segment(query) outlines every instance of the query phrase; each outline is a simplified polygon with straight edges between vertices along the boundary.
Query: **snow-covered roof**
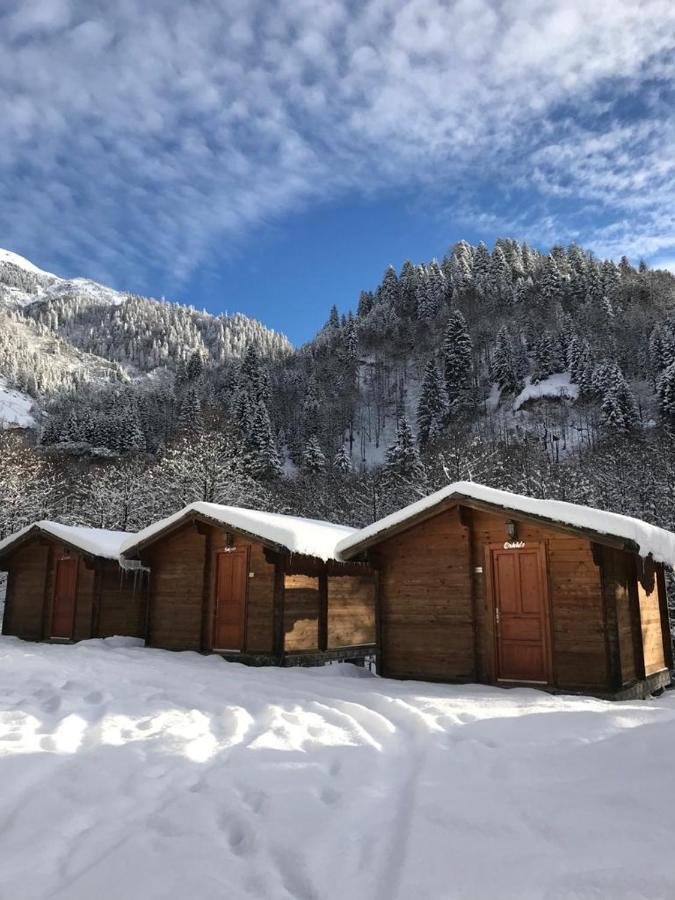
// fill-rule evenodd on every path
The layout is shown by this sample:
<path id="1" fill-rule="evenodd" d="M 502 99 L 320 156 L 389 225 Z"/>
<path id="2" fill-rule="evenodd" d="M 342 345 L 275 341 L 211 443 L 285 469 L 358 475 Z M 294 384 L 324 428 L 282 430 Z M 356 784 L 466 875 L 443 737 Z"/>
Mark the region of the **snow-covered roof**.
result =
<path id="1" fill-rule="evenodd" d="M 634 546 L 636 551 L 643 557 L 651 556 L 658 562 L 675 565 L 675 534 L 635 518 L 562 501 L 538 499 L 492 488 L 473 482 L 456 482 L 374 523 L 344 539 L 337 546 L 338 556 L 348 559 L 392 533 L 402 530 L 412 521 L 433 514 L 434 510 L 463 500 L 478 501 L 512 512 L 591 532 L 601 541 L 602 536 L 621 539 Z"/>
<path id="2" fill-rule="evenodd" d="M 108 559 L 118 560 L 122 543 L 134 535 L 129 532 L 111 531 L 107 530 L 80 526 L 70 526 L 47 520 L 40 520 L 3 539 L 0 543 L 0 555 L 14 545 L 24 540 L 30 536 L 42 533 L 53 537 L 87 554 Z"/>
<path id="3" fill-rule="evenodd" d="M 315 557 L 324 561 L 336 559 L 336 544 L 356 533 L 355 529 L 323 521 L 203 502 L 194 502 L 173 515 L 154 523 L 126 540 L 120 550 L 122 555 L 129 556 L 181 522 L 196 516 L 224 525 L 266 543 L 293 553 Z"/>

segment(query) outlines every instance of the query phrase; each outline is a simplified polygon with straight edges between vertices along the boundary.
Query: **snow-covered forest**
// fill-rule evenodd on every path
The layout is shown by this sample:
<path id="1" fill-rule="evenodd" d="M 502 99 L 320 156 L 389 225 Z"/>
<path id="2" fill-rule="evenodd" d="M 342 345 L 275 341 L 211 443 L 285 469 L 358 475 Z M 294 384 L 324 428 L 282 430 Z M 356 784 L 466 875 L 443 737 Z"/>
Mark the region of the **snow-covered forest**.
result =
<path id="1" fill-rule="evenodd" d="M 492 249 L 458 242 L 442 260 L 387 269 L 375 290 L 362 292 L 347 316 L 331 309 L 325 326 L 311 342 L 294 350 L 284 337 L 241 315 L 216 316 L 177 304 L 125 295 L 81 279 L 67 282 L 9 254 L 0 255 L 0 379 L 33 402 L 34 429 L 9 428 L 0 434 L 0 536 L 44 516 L 105 527 L 134 529 L 198 499 L 294 512 L 360 526 L 453 479 L 471 479 L 541 497 L 557 497 L 627 513 L 675 528 L 675 457 L 671 427 L 675 419 L 675 279 L 670 273 L 597 258 L 575 245 L 542 253 L 513 240 L 498 240 Z"/>

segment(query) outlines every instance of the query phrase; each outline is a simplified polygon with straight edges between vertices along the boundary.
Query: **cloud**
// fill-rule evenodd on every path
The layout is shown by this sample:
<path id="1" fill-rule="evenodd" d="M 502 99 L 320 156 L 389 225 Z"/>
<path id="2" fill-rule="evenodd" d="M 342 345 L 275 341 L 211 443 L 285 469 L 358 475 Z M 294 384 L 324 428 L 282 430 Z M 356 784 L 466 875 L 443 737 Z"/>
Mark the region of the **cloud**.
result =
<path id="1" fill-rule="evenodd" d="M 553 5 L 547 0 L 281 0 L 274 4 L 260 0 L 116 0 L 5 0 L 0 17 L 0 240 L 47 265 L 148 289 L 149 272 L 166 271 L 177 284 L 208 256 L 250 236 L 257 227 L 313 202 L 347 191 L 367 192 L 419 185 L 434 194 L 461 190 L 470 210 L 480 188 L 489 184 L 498 209 L 483 211 L 484 221 L 510 222 L 509 193 L 529 199 L 517 215 L 530 240 L 539 226 L 560 237 L 573 233 L 594 243 L 599 252 L 664 253 L 675 247 L 671 54 L 675 49 L 675 8 L 669 0 L 567 0 Z"/>

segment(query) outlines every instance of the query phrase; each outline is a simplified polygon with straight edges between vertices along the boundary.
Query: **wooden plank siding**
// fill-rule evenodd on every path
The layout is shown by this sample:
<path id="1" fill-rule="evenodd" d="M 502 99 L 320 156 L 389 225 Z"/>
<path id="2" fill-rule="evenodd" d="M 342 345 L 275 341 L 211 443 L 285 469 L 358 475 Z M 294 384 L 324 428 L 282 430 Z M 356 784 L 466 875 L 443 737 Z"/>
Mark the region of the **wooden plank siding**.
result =
<path id="1" fill-rule="evenodd" d="M 639 606 L 645 671 L 647 676 L 663 670 L 666 666 L 666 655 L 664 645 L 656 567 L 650 560 L 646 560 L 643 566 L 638 569 L 637 590 Z"/>
<path id="2" fill-rule="evenodd" d="M 43 638 L 45 597 L 48 587 L 47 582 L 50 547 L 47 542 L 36 539 L 21 545 L 4 561 L 0 565 L 8 571 L 8 578 L 5 610 L 2 629 L 2 634 L 15 636 L 27 640 L 38 641 Z"/>
<path id="3" fill-rule="evenodd" d="M 145 597 L 144 584 L 122 570 L 115 561 L 87 557 L 67 547 L 58 541 L 42 537 L 20 545 L 4 564 L 9 572 L 7 602 L 2 634 L 10 634 L 28 640 L 49 640 L 52 636 L 53 607 L 56 575 L 59 559 L 66 558 L 76 560 L 76 585 L 75 606 L 70 635 L 63 636 L 73 641 L 117 635 L 145 637 Z"/>
<path id="4" fill-rule="evenodd" d="M 327 597 L 328 601 L 327 620 L 327 648 L 335 648 L 375 643 L 375 583 L 371 574 L 350 576 L 327 576 Z"/>
<path id="5" fill-rule="evenodd" d="M 373 555 L 379 574 L 381 640 L 382 644 L 381 663 L 382 674 L 393 677 L 450 680 L 471 680 L 474 676 L 472 589 L 468 566 L 470 541 L 456 509 L 443 513 L 381 543 Z"/>
<path id="6" fill-rule="evenodd" d="M 320 578 L 299 574 L 286 574 L 284 581 L 285 596 L 284 601 L 284 651 L 319 650 L 319 620 L 321 607 Z"/>

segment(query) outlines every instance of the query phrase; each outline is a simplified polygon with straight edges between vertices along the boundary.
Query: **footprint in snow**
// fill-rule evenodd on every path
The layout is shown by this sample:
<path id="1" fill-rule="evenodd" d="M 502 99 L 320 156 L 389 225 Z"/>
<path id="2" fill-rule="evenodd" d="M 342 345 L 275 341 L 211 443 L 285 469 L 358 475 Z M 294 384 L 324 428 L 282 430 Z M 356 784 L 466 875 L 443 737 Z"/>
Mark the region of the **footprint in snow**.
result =
<path id="1" fill-rule="evenodd" d="M 93 691 L 84 697 L 84 701 L 89 704 L 95 705 L 101 703 L 103 699 L 103 694 L 99 691 Z"/>

